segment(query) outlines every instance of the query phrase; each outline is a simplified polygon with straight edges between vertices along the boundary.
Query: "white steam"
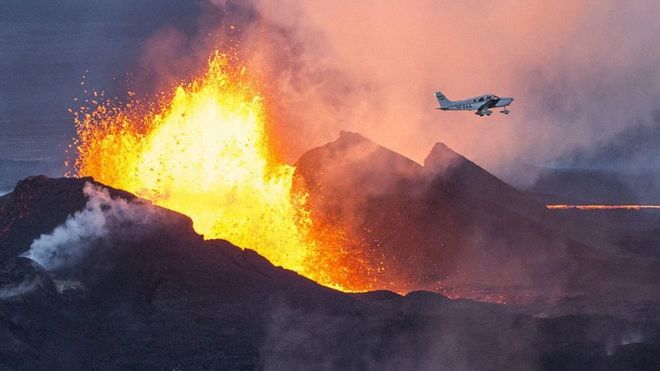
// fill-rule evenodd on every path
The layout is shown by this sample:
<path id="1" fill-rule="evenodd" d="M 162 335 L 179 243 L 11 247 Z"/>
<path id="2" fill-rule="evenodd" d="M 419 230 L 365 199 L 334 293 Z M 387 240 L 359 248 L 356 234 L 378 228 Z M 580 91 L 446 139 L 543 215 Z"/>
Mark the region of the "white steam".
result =
<path id="1" fill-rule="evenodd" d="M 81 261 L 99 241 L 108 236 L 112 229 L 123 223 L 144 223 L 152 216 L 152 210 L 141 203 L 130 202 L 120 198 L 112 198 L 107 189 L 95 186 L 89 182 L 84 185 L 83 193 L 89 198 L 83 209 L 68 217 L 64 224 L 59 225 L 49 234 L 45 234 L 34 240 L 29 250 L 22 255 L 35 261 L 49 271 L 70 267 Z"/>
<path id="2" fill-rule="evenodd" d="M 4 300 L 11 299 L 18 296 L 28 293 L 35 289 L 43 281 L 39 278 L 35 278 L 31 280 L 26 280 L 14 285 L 8 286 L 0 286 L 0 300 Z"/>

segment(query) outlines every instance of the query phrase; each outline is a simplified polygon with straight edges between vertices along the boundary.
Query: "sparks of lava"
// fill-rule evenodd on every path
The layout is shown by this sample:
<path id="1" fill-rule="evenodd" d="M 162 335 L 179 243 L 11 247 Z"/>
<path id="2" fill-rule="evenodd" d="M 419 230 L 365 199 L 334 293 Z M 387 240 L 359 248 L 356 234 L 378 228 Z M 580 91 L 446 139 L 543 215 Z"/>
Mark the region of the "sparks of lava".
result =
<path id="1" fill-rule="evenodd" d="M 631 210 L 654 209 L 660 209 L 660 205 L 637 205 L 633 204 L 627 205 L 577 205 L 555 204 L 547 205 L 546 206 L 548 209 L 559 210 L 568 210 L 572 209 L 583 210 Z"/>
<path id="2" fill-rule="evenodd" d="M 341 231 L 320 230 L 314 223 L 306 206 L 307 191 L 294 183 L 294 167 L 278 162 L 269 142 L 267 111 L 260 85 L 252 81 L 244 66 L 236 66 L 233 59 L 216 51 L 209 60 L 208 67 L 204 75 L 176 87 L 171 94 L 163 94 L 152 102 L 146 103 L 132 97 L 130 103 L 111 101 L 94 101 L 74 114 L 77 136 L 72 144 L 78 154 L 71 175 L 90 176 L 105 184 L 130 191 L 159 205 L 190 216 L 196 230 L 207 238 L 224 238 L 240 246 L 254 249 L 275 264 L 294 270 L 322 284 L 350 291 L 373 289 L 367 268 L 343 249 Z"/>

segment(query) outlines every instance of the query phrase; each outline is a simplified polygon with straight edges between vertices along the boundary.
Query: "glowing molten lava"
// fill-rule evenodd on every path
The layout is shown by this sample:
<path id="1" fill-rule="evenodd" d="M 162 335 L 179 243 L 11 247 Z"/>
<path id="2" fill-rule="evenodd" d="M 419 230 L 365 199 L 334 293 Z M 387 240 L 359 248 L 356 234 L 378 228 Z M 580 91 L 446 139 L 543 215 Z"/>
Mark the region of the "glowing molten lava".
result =
<path id="1" fill-rule="evenodd" d="M 75 120 L 78 136 L 74 143 L 78 152 L 75 168 L 76 176 L 91 176 L 105 184 L 130 191 L 161 206 L 178 211 L 191 217 L 196 230 L 207 238 L 223 238 L 243 247 L 253 248 L 273 263 L 299 272 L 323 284 L 348 290 L 362 290 L 372 288 L 365 274 L 361 274 L 341 246 L 340 234 L 316 229 L 305 206 L 307 192 L 294 186 L 294 167 L 277 162 L 267 136 L 267 118 L 263 98 L 247 76 L 245 68 L 230 67 L 228 56 L 216 53 L 210 58 L 206 74 L 187 84 L 178 86 L 171 97 L 161 96 L 158 102 L 147 104 L 134 100 L 129 104 L 118 104 L 109 101 L 98 103 L 92 108 L 82 107 Z"/>
<path id="2" fill-rule="evenodd" d="M 590 205 L 578 205 L 556 204 L 546 205 L 547 209 L 559 210 L 631 210 L 654 209 L 660 209 L 660 205 L 638 205 L 634 204 L 620 205 L 598 205 L 594 204 Z"/>

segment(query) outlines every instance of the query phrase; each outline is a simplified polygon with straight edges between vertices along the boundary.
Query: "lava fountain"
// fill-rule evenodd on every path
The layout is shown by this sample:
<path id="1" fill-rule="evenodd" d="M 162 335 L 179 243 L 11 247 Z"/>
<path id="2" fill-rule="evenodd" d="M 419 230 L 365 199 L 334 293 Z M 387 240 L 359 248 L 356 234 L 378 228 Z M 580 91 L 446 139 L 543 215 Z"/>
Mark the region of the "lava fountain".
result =
<path id="1" fill-rule="evenodd" d="M 307 192 L 294 184 L 294 167 L 277 161 L 276 154 L 269 142 L 267 109 L 258 83 L 251 81 L 244 66 L 236 66 L 229 57 L 216 51 L 210 58 L 205 74 L 177 87 L 169 94 L 163 94 L 151 102 L 144 102 L 132 97 L 130 103 L 90 100 L 90 107 L 83 107 L 74 114 L 77 134 L 73 144 L 78 155 L 73 165 L 72 175 L 90 176 L 107 185 L 127 190 L 158 205 L 186 214 L 193 220 L 194 228 L 206 238 L 224 238 L 240 246 L 254 249 L 273 263 L 298 272 L 322 284 L 350 291 L 374 289 L 368 270 L 342 246 L 341 231 L 328 231 L 315 225 L 306 206 Z"/>

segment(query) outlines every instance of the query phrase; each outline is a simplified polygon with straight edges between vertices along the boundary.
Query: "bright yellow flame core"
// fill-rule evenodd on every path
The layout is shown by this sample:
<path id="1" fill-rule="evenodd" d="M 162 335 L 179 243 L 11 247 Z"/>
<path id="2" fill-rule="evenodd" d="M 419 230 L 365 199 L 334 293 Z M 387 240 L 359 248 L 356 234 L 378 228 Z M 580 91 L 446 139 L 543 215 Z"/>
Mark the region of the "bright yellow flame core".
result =
<path id="1" fill-rule="evenodd" d="M 347 267 L 336 267 L 345 260 L 337 246 L 324 246 L 323 254 L 336 256 L 320 259 L 320 242 L 314 238 L 312 221 L 305 205 L 307 194 L 303 191 L 292 191 L 294 167 L 277 163 L 267 140 L 264 100 L 249 83 L 244 70 L 230 70 L 225 56 L 216 52 L 209 61 L 208 70 L 203 77 L 185 85 L 179 85 L 172 99 L 164 99 L 155 109 L 147 110 L 138 103 L 116 106 L 100 104 L 92 111 L 83 107 L 76 117 L 78 159 L 75 164 L 77 175 L 92 176 L 102 183 L 130 191 L 159 205 L 191 216 L 196 230 L 207 238 L 223 238 L 243 247 L 253 248 L 273 263 L 299 272 L 323 284 L 345 289 L 358 290 L 371 288 L 361 279 L 351 275 Z M 330 240 L 338 241 L 338 235 Z"/>

